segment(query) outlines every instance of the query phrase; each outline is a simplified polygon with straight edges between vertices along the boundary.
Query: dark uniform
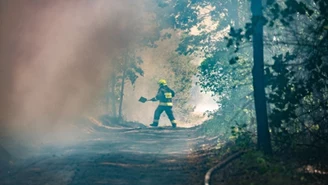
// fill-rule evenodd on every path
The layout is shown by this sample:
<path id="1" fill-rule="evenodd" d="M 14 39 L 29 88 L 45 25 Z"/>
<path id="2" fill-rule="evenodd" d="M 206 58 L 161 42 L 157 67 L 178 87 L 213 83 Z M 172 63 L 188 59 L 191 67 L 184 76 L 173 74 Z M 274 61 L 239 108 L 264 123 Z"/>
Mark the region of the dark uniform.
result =
<path id="1" fill-rule="evenodd" d="M 173 128 L 177 127 L 176 126 L 176 122 L 175 118 L 173 114 L 172 107 L 173 106 L 172 99 L 175 95 L 175 92 L 171 89 L 165 84 L 166 85 L 161 85 L 155 97 L 150 100 L 153 101 L 159 101 L 159 104 L 155 111 L 154 115 L 154 119 L 152 124 L 149 126 L 158 126 L 160 116 L 164 110 L 170 120 Z"/>

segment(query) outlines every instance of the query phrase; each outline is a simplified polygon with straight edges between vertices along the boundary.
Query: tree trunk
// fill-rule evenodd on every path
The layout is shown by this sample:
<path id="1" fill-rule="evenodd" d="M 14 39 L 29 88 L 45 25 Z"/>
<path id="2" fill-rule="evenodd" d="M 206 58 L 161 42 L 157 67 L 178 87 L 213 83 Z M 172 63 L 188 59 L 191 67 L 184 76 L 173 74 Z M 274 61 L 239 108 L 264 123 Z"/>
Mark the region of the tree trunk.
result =
<path id="1" fill-rule="evenodd" d="M 121 84 L 120 97 L 119 112 L 119 119 L 122 119 L 122 108 L 124 93 L 125 80 L 126 76 L 126 70 L 124 69 L 123 71 Z"/>
<path id="2" fill-rule="evenodd" d="M 266 102 L 265 92 L 264 75 L 264 64 L 263 41 L 263 23 L 262 4 L 262 0 L 252 0 L 251 5 L 252 14 L 253 36 L 253 50 L 254 64 L 252 72 L 253 76 L 254 97 L 257 123 L 257 133 L 258 135 L 257 142 L 258 149 L 262 151 L 266 154 L 271 154 L 272 152 L 270 135 L 268 125 L 268 120 Z"/>
<path id="3" fill-rule="evenodd" d="M 111 87 L 111 97 L 112 115 L 113 117 L 117 117 L 117 113 L 116 104 L 117 99 L 115 95 L 116 85 L 116 74 L 114 74 L 112 78 Z"/>
<path id="4" fill-rule="evenodd" d="M 110 98 L 111 94 L 110 83 L 110 78 L 108 78 L 107 83 L 106 97 L 105 108 L 106 114 L 108 114 L 109 116 L 110 108 L 109 110 Z"/>

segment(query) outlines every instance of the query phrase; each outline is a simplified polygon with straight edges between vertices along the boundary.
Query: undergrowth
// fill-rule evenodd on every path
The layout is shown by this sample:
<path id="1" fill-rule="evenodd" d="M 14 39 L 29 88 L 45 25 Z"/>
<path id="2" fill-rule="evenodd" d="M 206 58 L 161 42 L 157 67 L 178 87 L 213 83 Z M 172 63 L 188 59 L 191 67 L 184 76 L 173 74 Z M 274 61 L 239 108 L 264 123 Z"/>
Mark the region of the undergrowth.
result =
<path id="1" fill-rule="evenodd" d="M 280 153 L 274 152 L 272 156 L 265 155 L 262 153 L 256 150 L 256 135 L 248 130 L 246 125 L 242 125 L 236 124 L 236 126 L 231 127 L 231 132 L 230 137 L 223 142 L 222 141 L 218 142 L 218 151 L 215 158 L 221 161 L 238 151 L 245 151 L 245 154 L 240 157 L 223 168 L 214 172 L 211 182 L 211 184 L 232 185 L 284 185 L 282 184 L 291 185 L 328 185 L 328 172 L 311 170 L 311 165 L 304 166 L 299 157 L 303 155 L 298 153 L 298 157 L 289 155 L 291 153 Z M 273 147 L 277 149 L 277 146 Z"/>

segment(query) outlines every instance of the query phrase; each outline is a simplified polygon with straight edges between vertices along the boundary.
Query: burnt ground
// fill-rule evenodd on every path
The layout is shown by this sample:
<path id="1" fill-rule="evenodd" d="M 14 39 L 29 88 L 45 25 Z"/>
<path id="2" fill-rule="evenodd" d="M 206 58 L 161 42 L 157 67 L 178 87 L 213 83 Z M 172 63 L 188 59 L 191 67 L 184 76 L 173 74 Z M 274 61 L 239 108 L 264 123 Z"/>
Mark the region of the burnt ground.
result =
<path id="1" fill-rule="evenodd" d="M 33 155 L 27 158 L 17 160 L 7 168 L 0 171 L 0 185 L 7 185 L 70 185 L 109 184 L 116 185 L 136 185 L 140 184 L 145 185 L 180 185 L 203 184 L 204 175 L 208 169 L 204 162 L 195 157 L 195 151 L 202 150 L 209 140 L 199 135 L 199 127 L 189 128 L 177 128 L 173 129 L 169 127 L 165 128 L 125 128 L 99 127 L 99 125 L 90 129 L 86 137 L 82 138 L 80 143 L 75 145 L 58 147 L 59 146 L 44 146 L 38 150 L 38 155 Z"/>

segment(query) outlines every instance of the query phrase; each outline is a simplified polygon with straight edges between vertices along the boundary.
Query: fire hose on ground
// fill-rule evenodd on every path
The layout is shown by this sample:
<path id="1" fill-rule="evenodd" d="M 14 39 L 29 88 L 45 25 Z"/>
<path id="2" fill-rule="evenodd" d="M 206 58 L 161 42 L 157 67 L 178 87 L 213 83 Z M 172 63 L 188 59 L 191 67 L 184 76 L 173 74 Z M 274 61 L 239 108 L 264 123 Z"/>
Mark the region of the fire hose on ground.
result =
<path id="1" fill-rule="evenodd" d="M 214 171 L 221 169 L 231 162 L 243 155 L 246 152 L 244 151 L 240 151 L 236 153 L 235 153 L 226 159 L 216 165 L 207 171 L 206 175 L 205 176 L 205 183 L 203 184 L 207 185 L 210 185 L 211 176 Z"/>

